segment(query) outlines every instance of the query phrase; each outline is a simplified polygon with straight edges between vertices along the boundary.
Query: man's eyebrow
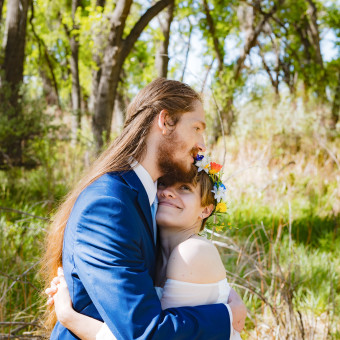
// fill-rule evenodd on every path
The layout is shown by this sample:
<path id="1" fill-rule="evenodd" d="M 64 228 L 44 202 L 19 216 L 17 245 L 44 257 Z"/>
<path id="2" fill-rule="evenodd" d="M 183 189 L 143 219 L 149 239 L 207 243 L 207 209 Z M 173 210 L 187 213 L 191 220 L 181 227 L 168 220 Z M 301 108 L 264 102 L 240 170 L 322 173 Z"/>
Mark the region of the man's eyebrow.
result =
<path id="1" fill-rule="evenodd" d="M 199 122 L 202 126 L 204 130 L 206 127 L 206 123 L 202 121 L 200 121 Z"/>

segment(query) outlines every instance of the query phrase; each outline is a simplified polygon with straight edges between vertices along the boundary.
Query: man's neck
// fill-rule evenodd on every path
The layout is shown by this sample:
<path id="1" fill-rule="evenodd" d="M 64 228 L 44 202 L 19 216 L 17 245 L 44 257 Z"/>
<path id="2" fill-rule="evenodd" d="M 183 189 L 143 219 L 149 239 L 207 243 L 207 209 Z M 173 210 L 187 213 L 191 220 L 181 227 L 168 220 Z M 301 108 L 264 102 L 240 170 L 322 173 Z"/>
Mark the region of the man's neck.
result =
<path id="1" fill-rule="evenodd" d="M 157 158 L 158 154 L 157 143 L 153 143 L 153 142 L 149 140 L 147 144 L 147 150 L 145 156 L 139 163 L 141 164 L 150 175 L 154 182 L 159 179 L 158 178 L 162 176 L 162 174 L 159 169 L 158 164 L 158 160 Z"/>

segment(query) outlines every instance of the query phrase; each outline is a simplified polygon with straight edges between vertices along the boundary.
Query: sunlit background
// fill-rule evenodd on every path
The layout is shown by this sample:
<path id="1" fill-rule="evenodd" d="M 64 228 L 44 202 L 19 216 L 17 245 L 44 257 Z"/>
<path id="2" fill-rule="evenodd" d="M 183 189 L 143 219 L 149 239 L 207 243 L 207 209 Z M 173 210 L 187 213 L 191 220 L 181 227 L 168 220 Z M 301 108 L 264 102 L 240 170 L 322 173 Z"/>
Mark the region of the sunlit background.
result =
<path id="1" fill-rule="evenodd" d="M 207 229 L 204 234 L 215 242 L 224 262 L 228 278 L 248 306 L 248 317 L 242 339 L 340 339 L 340 247 L 339 224 L 340 202 L 340 141 L 339 137 L 340 73 L 340 2 L 316 0 L 237 1 L 233 0 L 145 1 L 103 0 L 0 0 L 0 309 L 0 338 L 38 339 L 48 336 L 42 322 L 45 300 L 41 295 L 42 283 L 38 271 L 48 222 L 59 203 L 102 149 L 121 132 L 127 106 L 137 92 L 156 77 L 161 76 L 186 82 L 203 95 L 207 124 L 206 140 L 209 153 L 224 165 L 224 179 L 228 188 L 228 215 L 223 230 Z M 117 2 L 128 10 L 126 22 L 119 16 Z"/>

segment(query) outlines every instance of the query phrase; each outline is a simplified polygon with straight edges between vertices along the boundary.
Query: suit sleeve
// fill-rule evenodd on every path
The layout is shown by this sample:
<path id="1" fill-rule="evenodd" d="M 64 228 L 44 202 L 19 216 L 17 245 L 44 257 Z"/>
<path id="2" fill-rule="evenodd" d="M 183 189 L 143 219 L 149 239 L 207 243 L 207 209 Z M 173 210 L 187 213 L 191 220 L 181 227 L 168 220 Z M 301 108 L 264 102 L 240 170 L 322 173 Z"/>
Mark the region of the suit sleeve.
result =
<path id="1" fill-rule="evenodd" d="M 207 305 L 194 307 L 187 307 L 171 308 L 163 311 L 144 261 L 142 256 L 140 230 L 133 224 L 134 218 L 133 214 L 124 203 L 114 197 L 100 197 L 87 204 L 77 225 L 76 239 L 74 253 L 75 268 L 83 285 L 101 316 L 117 339 L 225 339 L 230 339 L 230 320 L 228 310 L 224 304 Z"/>

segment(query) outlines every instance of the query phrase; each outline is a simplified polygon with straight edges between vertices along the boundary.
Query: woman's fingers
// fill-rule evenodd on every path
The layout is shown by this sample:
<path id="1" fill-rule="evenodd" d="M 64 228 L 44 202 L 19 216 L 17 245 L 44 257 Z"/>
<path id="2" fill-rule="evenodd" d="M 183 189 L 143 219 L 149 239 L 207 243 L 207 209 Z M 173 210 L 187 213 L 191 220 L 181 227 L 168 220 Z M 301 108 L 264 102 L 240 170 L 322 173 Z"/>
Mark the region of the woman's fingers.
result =
<path id="1" fill-rule="evenodd" d="M 47 305 L 53 305 L 54 304 L 54 300 L 53 297 L 50 297 L 47 301 Z"/>
<path id="2" fill-rule="evenodd" d="M 58 272 L 58 277 L 63 276 L 64 276 L 63 268 L 62 267 L 58 267 L 57 274 Z"/>
<path id="3" fill-rule="evenodd" d="M 58 285 L 60 285 L 60 278 L 57 276 L 52 279 L 50 287 L 48 287 L 45 291 L 46 294 L 49 295 L 50 298 L 54 296 L 53 295 L 57 293 L 58 289 Z M 50 304 L 49 302 L 48 304 Z"/>
<path id="4" fill-rule="evenodd" d="M 53 278 L 51 282 L 51 286 L 46 289 L 45 292 L 48 296 L 47 305 L 52 305 L 55 303 L 54 298 L 55 294 L 59 293 L 58 292 L 58 288 L 60 288 L 60 289 L 65 287 L 67 292 L 67 295 L 69 295 L 68 293 L 67 284 L 65 279 L 64 274 L 62 267 L 59 267 L 58 270 L 58 276 Z"/>
<path id="5" fill-rule="evenodd" d="M 54 277 L 52 281 L 53 284 L 58 285 L 60 283 L 60 279 L 57 275 L 57 277 Z"/>
<path id="6" fill-rule="evenodd" d="M 64 274 L 62 267 L 59 267 L 58 270 L 58 277 L 60 282 L 60 286 L 65 287 L 67 287 L 67 284 L 65 279 Z"/>
<path id="7" fill-rule="evenodd" d="M 50 287 L 45 290 L 45 293 L 48 295 L 54 295 L 57 291 L 58 290 L 57 286 L 53 287 Z"/>

